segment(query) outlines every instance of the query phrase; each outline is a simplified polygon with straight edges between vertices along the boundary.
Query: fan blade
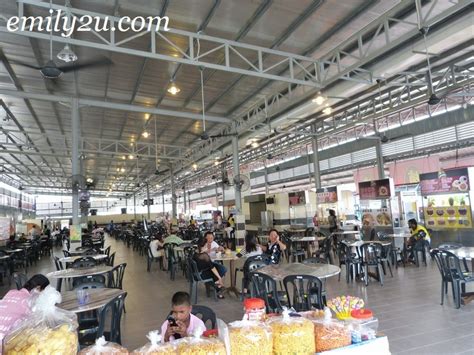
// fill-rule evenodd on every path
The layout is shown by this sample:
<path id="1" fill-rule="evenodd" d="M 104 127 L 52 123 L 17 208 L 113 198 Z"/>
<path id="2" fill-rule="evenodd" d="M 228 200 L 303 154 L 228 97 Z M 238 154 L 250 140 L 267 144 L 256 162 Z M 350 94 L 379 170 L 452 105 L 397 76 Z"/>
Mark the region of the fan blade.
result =
<path id="1" fill-rule="evenodd" d="M 217 135 L 212 135 L 208 137 L 210 138 L 215 138 L 228 137 L 235 136 L 235 134 L 221 134 Z"/>
<path id="2" fill-rule="evenodd" d="M 80 70 L 86 68 L 99 67 L 103 66 L 112 65 L 113 63 L 111 60 L 105 57 L 101 57 L 95 59 L 78 63 L 74 63 L 69 65 L 58 67 L 63 73 L 65 73 L 76 70 Z"/>
<path id="3" fill-rule="evenodd" d="M 33 65 L 26 63 L 14 61 L 10 61 L 10 64 L 18 65 L 26 67 L 37 70 L 41 70 L 42 68 L 38 66 Z"/>

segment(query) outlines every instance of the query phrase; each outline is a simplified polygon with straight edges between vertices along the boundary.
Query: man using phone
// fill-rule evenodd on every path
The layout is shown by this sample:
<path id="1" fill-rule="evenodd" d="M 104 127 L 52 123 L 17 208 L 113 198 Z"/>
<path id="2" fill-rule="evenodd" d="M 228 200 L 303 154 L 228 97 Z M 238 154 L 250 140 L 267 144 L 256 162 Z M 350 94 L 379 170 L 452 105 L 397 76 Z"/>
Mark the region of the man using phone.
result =
<path id="1" fill-rule="evenodd" d="M 163 324 L 161 328 L 161 334 L 163 334 L 162 341 L 165 342 L 193 335 L 194 331 L 199 328 L 206 329 L 204 323 L 197 317 L 191 314 L 192 308 L 189 294 L 185 292 L 176 292 L 172 298 L 172 309 L 170 314 L 167 319 Z"/>

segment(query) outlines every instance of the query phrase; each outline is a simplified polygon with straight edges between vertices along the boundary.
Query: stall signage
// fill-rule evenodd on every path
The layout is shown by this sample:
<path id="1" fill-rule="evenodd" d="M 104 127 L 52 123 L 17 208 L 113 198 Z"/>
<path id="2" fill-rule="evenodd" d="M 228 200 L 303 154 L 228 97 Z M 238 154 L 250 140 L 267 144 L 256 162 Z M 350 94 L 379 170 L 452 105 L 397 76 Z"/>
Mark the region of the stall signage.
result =
<path id="1" fill-rule="evenodd" d="M 380 209 L 361 209 L 362 217 L 362 225 L 377 226 L 386 227 L 392 225 L 392 216 L 390 210 L 387 208 Z"/>
<path id="2" fill-rule="evenodd" d="M 80 224 L 75 224 L 77 225 L 71 225 L 70 228 L 70 241 L 73 242 L 79 242 L 81 241 L 82 229 Z"/>
<path id="3" fill-rule="evenodd" d="M 440 193 L 465 192 L 469 191 L 469 187 L 468 168 L 458 168 L 449 170 L 430 173 L 420 174 L 420 183 L 422 195 L 426 195 Z"/>
<path id="4" fill-rule="evenodd" d="M 336 203 L 338 200 L 337 192 L 337 188 L 338 187 L 334 186 L 332 187 L 318 188 L 316 191 L 316 203 L 318 204 L 331 203 Z"/>
<path id="5" fill-rule="evenodd" d="M 358 184 L 359 190 L 359 196 L 360 200 L 368 200 L 387 199 L 391 197 L 394 190 L 393 185 L 393 180 L 389 178 L 377 180 L 361 182 Z"/>
<path id="6" fill-rule="evenodd" d="M 10 235 L 10 218 L 6 217 L 0 217 L 0 240 L 5 240 L 9 239 Z"/>

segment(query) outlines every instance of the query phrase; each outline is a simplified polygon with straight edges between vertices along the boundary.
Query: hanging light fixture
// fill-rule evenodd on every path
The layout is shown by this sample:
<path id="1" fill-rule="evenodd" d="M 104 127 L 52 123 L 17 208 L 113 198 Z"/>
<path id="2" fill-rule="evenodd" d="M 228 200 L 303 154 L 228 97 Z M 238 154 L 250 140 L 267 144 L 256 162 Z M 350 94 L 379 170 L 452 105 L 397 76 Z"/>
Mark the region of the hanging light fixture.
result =
<path id="1" fill-rule="evenodd" d="M 193 170 L 197 170 L 198 165 L 195 163 L 192 165 Z"/>
<path id="2" fill-rule="evenodd" d="M 259 147 L 259 143 L 255 141 L 251 143 L 251 147 L 254 148 L 258 148 Z"/>
<path id="3" fill-rule="evenodd" d="M 327 115 L 330 115 L 332 113 L 332 109 L 327 103 L 326 105 L 322 112 Z"/>
<path id="4" fill-rule="evenodd" d="M 326 100 L 327 99 L 323 96 L 322 96 L 321 92 L 318 92 L 317 96 L 316 97 L 312 99 L 312 102 L 317 104 L 318 105 L 322 105 Z"/>
<path id="5" fill-rule="evenodd" d="M 145 130 L 142 134 L 142 135 L 144 138 L 148 138 L 150 134 L 146 131 Z"/>
<path id="6" fill-rule="evenodd" d="M 68 44 L 66 44 L 64 48 L 57 54 L 57 58 L 67 63 L 77 61 L 78 57 L 77 56 L 70 48 Z"/>
<path id="7" fill-rule="evenodd" d="M 181 90 L 175 83 L 172 79 L 170 85 L 167 90 L 170 94 L 174 95 L 178 94 Z"/>
<path id="8" fill-rule="evenodd" d="M 131 154 L 128 156 L 130 160 L 133 160 L 134 159 L 134 155 Z"/>

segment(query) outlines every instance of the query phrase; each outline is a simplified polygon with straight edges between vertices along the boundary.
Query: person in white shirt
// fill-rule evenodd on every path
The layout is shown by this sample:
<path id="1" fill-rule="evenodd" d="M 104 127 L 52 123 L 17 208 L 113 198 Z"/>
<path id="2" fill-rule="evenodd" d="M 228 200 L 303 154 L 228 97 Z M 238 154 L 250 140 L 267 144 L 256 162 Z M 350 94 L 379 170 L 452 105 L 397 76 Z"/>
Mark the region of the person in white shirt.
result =
<path id="1" fill-rule="evenodd" d="M 204 236 L 205 242 L 204 246 L 201 248 L 200 252 L 205 252 L 209 254 L 217 252 L 220 252 L 224 251 L 224 248 L 218 245 L 214 240 L 214 236 L 212 232 L 208 231 L 209 232 L 206 232 Z"/>

